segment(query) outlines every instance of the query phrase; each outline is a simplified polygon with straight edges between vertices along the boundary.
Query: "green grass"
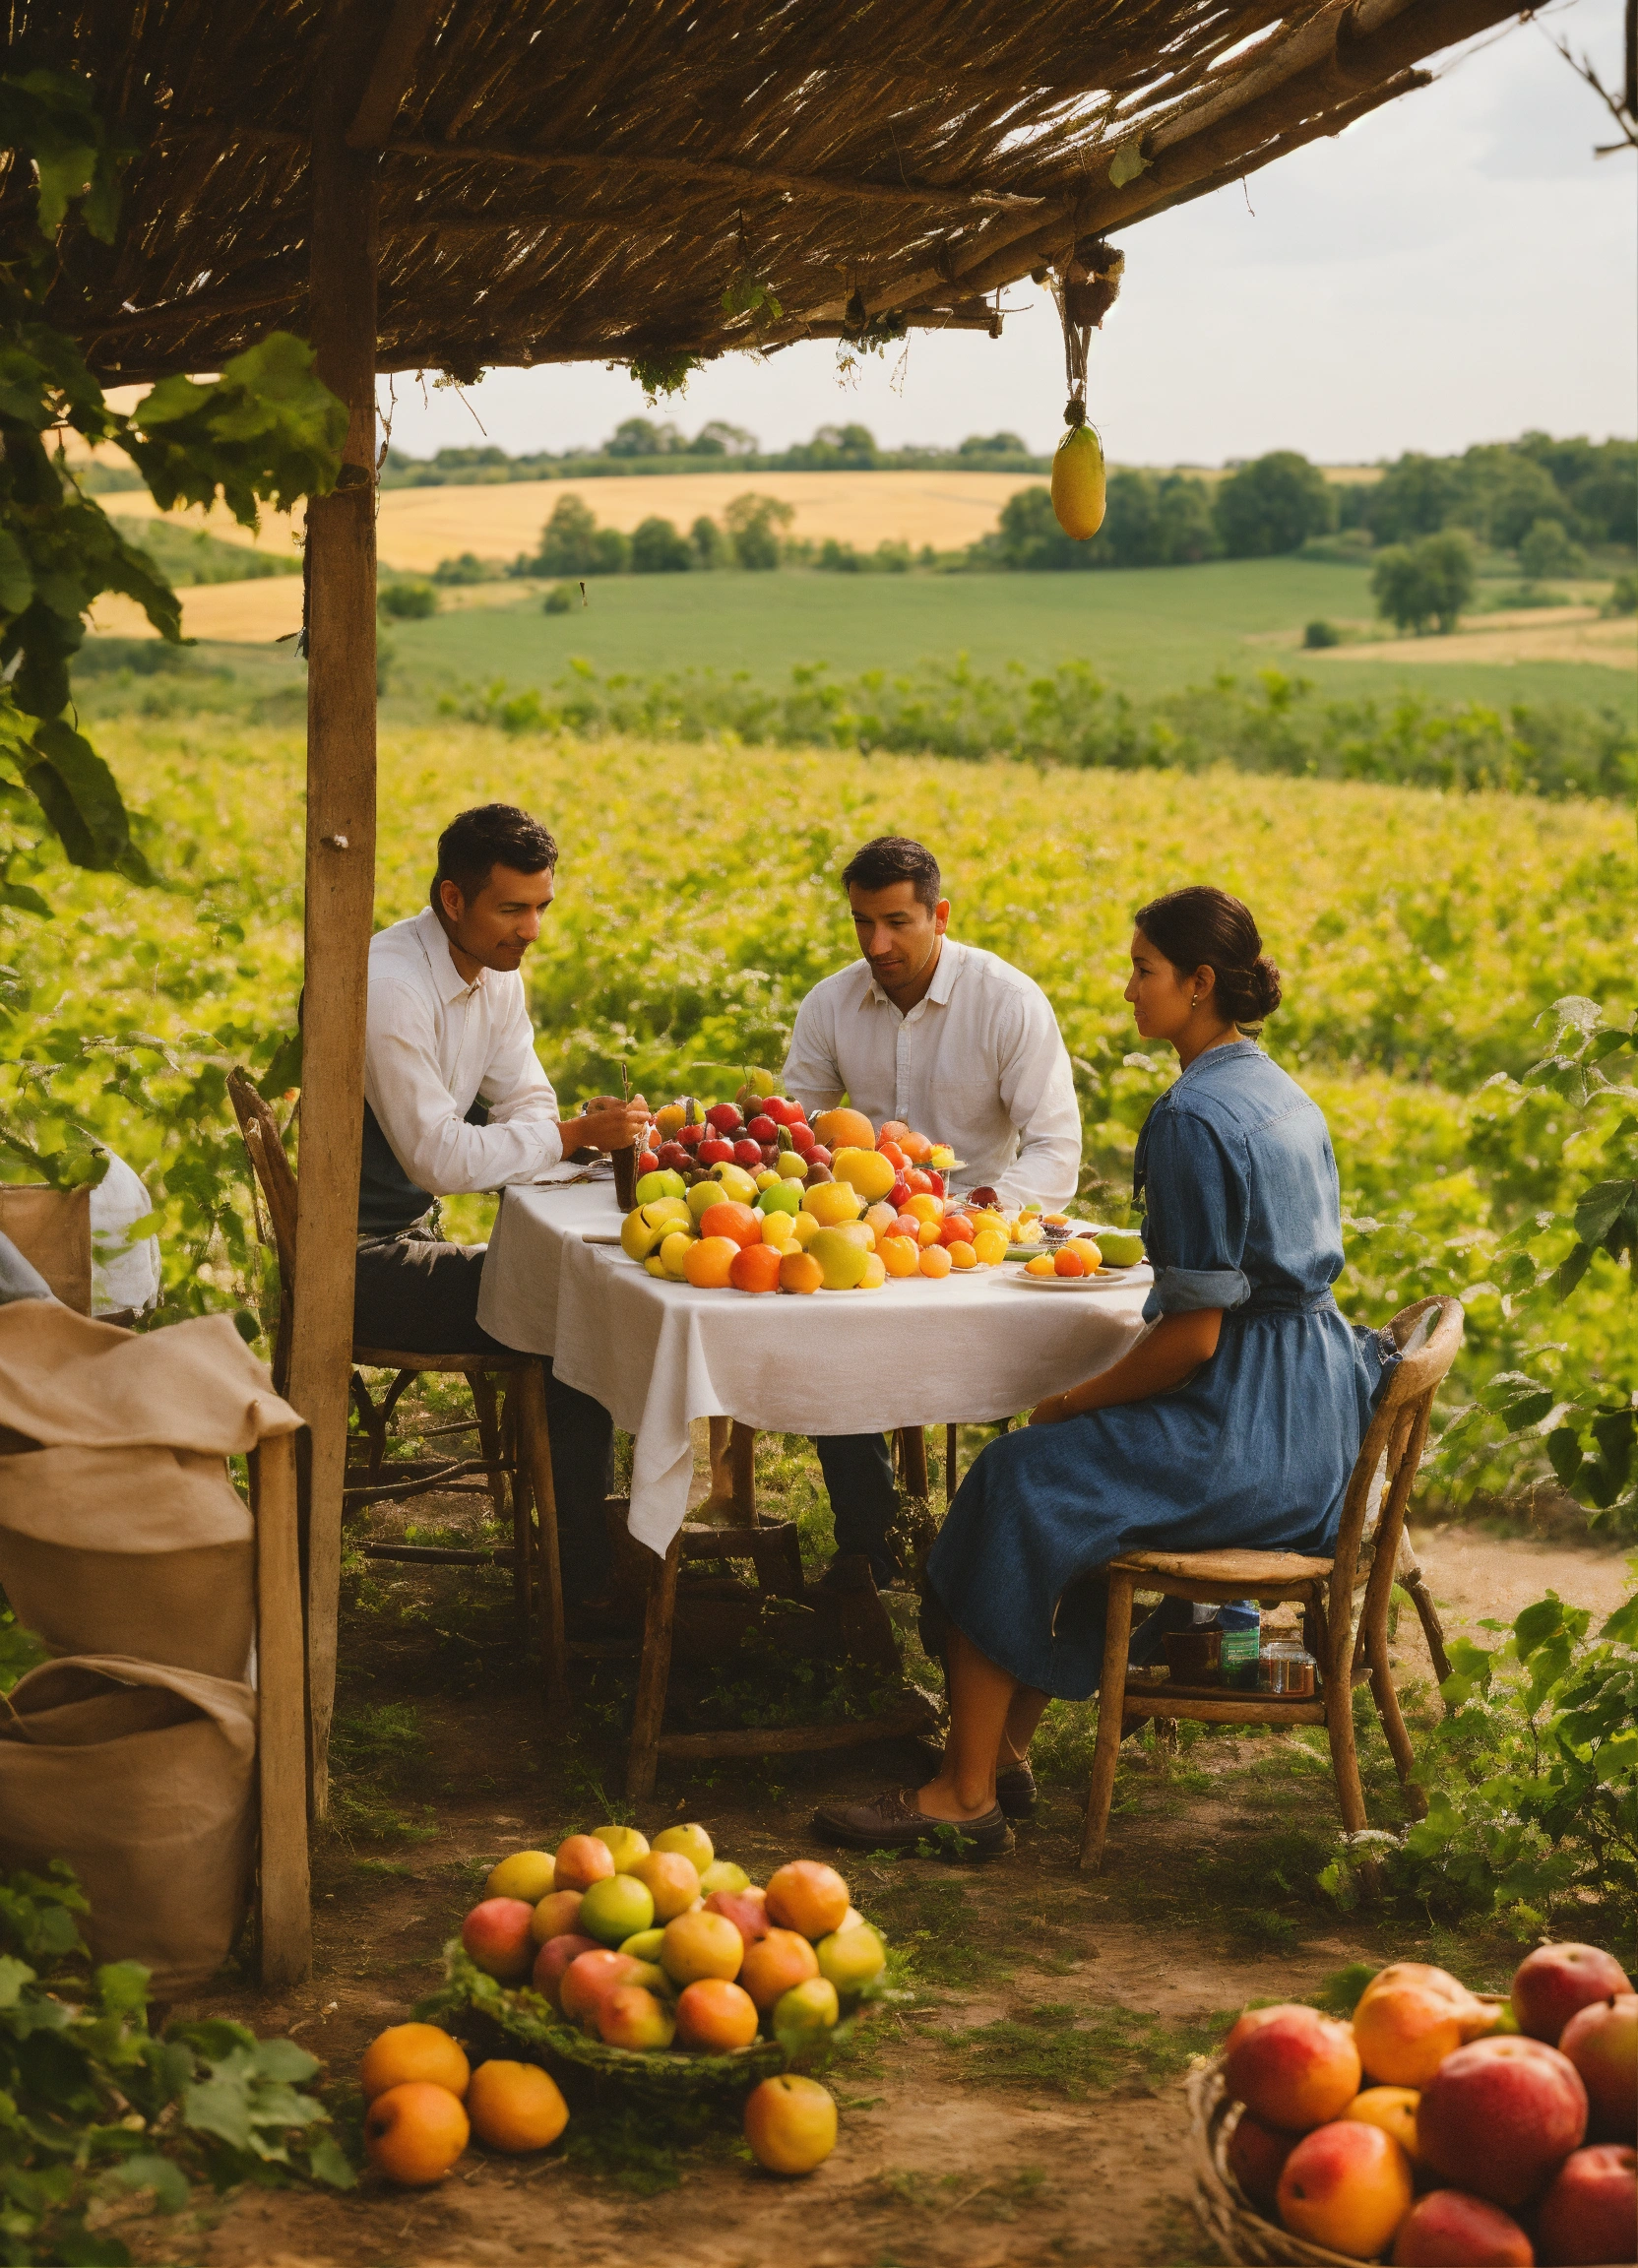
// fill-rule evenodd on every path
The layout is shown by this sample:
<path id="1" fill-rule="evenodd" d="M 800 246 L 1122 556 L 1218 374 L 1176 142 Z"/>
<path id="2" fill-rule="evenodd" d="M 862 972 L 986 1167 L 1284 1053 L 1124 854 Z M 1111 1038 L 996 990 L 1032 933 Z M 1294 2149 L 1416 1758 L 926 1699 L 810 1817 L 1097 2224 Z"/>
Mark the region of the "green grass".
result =
<path id="1" fill-rule="evenodd" d="M 1385 663 L 1301 655 L 1278 639 L 1316 616 L 1368 621 L 1372 614 L 1366 570 L 1295 558 L 1174 569 L 1078 574 L 847 577 L 807 572 L 619 577 L 589 583 L 590 605 L 547 617 L 536 598 L 515 607 L 465 609 L 392 627 L 395 660 L 386 712 L 409 721 L 436 691 L 502 678 L 515 688 L 549 685 L 575 658 L 642 677 L 688 667 L 746 672 L 759 683 L 784 684 L 794 664 L 822 662 L 844 675 L 968 654 L 976 668 L 996 673 L 1015 662 L 1034 673 L 1071 659 L 1087 661 L 1116 689 L 1147 697 L 1208 680 L 1221 668 L 1246 676 L 1261 666 L 1300 666 L 1335 694 L 1387 694 L 1403 683 L 1429 700 L 1568 701 L 1631 708 L 1633 681 L 1620 671 L 1589 663 Z"/>

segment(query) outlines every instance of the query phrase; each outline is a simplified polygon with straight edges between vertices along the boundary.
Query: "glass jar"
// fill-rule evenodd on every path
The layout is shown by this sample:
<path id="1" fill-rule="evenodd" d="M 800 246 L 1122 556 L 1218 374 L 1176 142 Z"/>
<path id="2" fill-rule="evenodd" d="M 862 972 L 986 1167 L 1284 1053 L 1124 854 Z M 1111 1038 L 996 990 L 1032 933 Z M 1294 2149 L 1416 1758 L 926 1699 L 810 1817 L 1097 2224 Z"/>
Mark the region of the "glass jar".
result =
<path id="1" fill-rule="evenodd" d="M 1270 1694 L 1287 1698 L 1311 1698 L 1316 1690 L 1317 1665 L 1315 1659 L 1297 1640 L 1272 1640 L 1262 1649 L 1258 1666 L 1258 1689 Z"/>

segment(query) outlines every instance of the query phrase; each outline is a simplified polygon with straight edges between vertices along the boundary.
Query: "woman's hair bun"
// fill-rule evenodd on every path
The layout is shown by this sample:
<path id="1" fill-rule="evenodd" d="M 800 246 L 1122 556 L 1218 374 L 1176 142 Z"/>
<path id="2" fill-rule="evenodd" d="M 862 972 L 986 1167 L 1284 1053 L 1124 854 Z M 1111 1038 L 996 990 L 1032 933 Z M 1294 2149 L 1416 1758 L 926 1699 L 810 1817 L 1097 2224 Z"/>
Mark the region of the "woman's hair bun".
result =
<path id="1" fill-rule="evenodd" d="M 1226 1019 L 1252 1033 L 1280 1004 L 1284 992 L 1279 969 L 1265 952 L 1252 913 L 1241 901 L 1215 887 L 1197 885 L 1170 892 L 1138 910 L 1136 925 L 1155 947 L 1185 975 L 1208 965 L 1215 972 L 1215 998 Z"/>

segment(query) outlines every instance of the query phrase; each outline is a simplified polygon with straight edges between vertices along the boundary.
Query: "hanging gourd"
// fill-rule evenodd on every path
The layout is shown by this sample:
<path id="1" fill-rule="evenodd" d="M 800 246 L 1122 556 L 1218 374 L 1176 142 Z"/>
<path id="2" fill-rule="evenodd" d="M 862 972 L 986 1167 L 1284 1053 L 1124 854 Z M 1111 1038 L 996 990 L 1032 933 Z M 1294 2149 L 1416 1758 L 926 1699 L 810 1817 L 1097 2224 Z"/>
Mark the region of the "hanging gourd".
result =
<path id="1" fill-rule="evenodd" d="M 1091 331 L 1098 327 L 1117 295 L 1124 263 L 1122 252 L 1096 238 L 1078 243 L 1072 260 L 1051 286 L 1063 329 L 1069 396 L 1064 414 L 1067 429 L 1055 450 L 1051 479 L 1051 500 L 1055 516 L 1065 533 L 1077 541 L 1091 539 L 1102 525 L 1105 508 L 1105 466 L 1101 438 L 1086 417 L 1087 361 Z"/>

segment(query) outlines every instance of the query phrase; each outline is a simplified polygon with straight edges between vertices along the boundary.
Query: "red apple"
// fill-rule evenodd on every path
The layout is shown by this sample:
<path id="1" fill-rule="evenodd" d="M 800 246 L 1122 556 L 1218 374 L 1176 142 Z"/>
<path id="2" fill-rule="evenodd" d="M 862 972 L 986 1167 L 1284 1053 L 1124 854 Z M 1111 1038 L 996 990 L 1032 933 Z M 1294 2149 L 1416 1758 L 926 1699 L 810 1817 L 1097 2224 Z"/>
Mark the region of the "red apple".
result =
<path id="1" fill-rule="evenodd" d="M 1526 2232 L 1509 2216 L 1485 2200 L 1460 2189 L 1432 2190 L 1418 2201 L 1400 2225 L 1391 2256 L 1394 2268 L 1534 2268 L 1535 2253 Z"/>
<path id="2" fill-rule="evenodd" d="M 532 1982 L 534 1989 L 549 2001 L 553 2007 L 561 2010 L 561 1981 L 567 1970 L 581 1954 L 599 1950 L 596 1939 L 569 1931 L 549 1939 L 541 1945 L 534 1966 Z"/>
<path id="3" fill-rule="evenodd" d="M 708 1131 L 703 1122 L 685 1124 L 677 1128 L 675 1138 L 685 1149 L 694 1150 L 706 1138 Z"/>
<path id="4" fill-rule="evenodd" d="M 772 1926 L 766 1912 L 766 1890 L 752 1886 L 741 1891 L 715 1891 L 705 1900 L 705 1911 L 725 1917 L 734 1923 L 747 1947 L 767 1936 Z"/>
<path id="5" fill-rule="evenodd" d="M 1583 2140 L 1588 2116 L 1587 2093 L 1574 2066 L 1558 2051 L 1531 2039 L 1515 2036 L 1476 2041 L 1449 2053 L 1421 2091 L 1417 2119 L 1418 2152 L 1430 2170 L 1451 2185 L 1472 2190 L 1507 2208 L 1521 2206 Z"/>
<path id="6" fill-rule="evenodd" d="M 536 1949 L 531 1929 L 536 1908 L 526 1901 L 502 1897 L 480 1901 L 467 1916 L 461 1932 L 464 1948 L 478 1968 L 503 1983 L 518 1983 L 530 1975 Z"/>
<path id="7" fill-rule="evenodd" d="M 1242 2111 L 1229 2139 L 1227 2152 L 1228 2168 L 1251 2203 L 1263 2214 L 1270 2214 L 1274 2209 L 1280 2175 L 1289 2155 L 1299 2138 L 1295 2133 L 1269 2125 L 1248 2111 Z"/>
<path id="8" fill-rule="evenodd" d="M 742 1123 L 738 1106 L 730 1102 L 721 1102 L 711 1106 L 705 1113 L 706 1123 L 721 1132 L 736 1132 Z"/>
<path id="9" fill-rule="evenodd" d="M 760 1111 L 746 1122 L 746 1136 L 759 1145 L 778 1144 L 778 1122 L 764 1111 Z"/>
<path id="10" fill-rule="evenodd" d="M 679 1169 L 690 1164 L 690 1153 L 680 1140 L 670 1139 L 662 1144 L 657 1154 L 657 1166 L 663 1169 Z"/>
<path id="11" fill-rule="evenodd" d="M 817 1146 L 817 1138 L 803 1121 L 790 1122 L 787 1121 L 789 1146 L 804 1156 L 810 1156 Z"/>
<path id="12" fill-rule="evenodd" d="M 833 1154 L 829 1148 L 816 1142 L 806 1153 L 810 1166 L 830 1167 L 834 1163 Z"/>
<path id="13" fill-rule="evenodd" d="M 1522 2033 L 1555 2045 L 1566 2024 L 1579 2008 L 1613 1994 L 1631 1993 L 1633 1985 L 1615 1958 L 1598 1947 L 1586 1943 L 1565 1942 L 1543 1945 L 1527 1956 L 1516 1972 L 1512 1985 L 1512 2006 Z"/>
<path id="14" fill-rule="evenodd" d="M 700 1143 L 695 1154 L 698 1161 L 702 1166 L 708 1166 L 734 1162 L 734 1152 L 732 1143 L 719 1135 L 713 1135 Z"/>
<path id="15" fill-rule="evenodd" d="M 945 1183 L 943 1175 L 937 1171 L 927 1168 L 926 1173 L 928 1193 L 941 1198 L 945 1195 Z"/>
<path id="16" fill-rule="evenodd" d="M 763 1114 L 778 1124 L 790 1125 L 801 1120 L 803 1114 L 800 1105 L 783 1095 L 764 1099 L 762 1105 Z"/>
<path id="17" fill-rule="evenodd" d="M 1596 2140 L 1621 2141 L 1638 2131 L 1638 1993 L 1610 1994 L 1608 1998 L 1588 2004 L 1571 2017 L 1559 2040 L 1559 2049 L 1575 2065 L 1589 2094 L 1590 2131 Z"/>
<path id="18" fill-rule="evenodd" d="M 747 1136 L 734 1142 L 732 1146 L 732 1161 L 753 1173 L 765 1164 L 761 1144 Z"/>
<path id="19" fill-rule="evenodd" d="M 1412 2206 L 1414 2192 L 1410 2162 L 1400 2144 L 1378 2126 L 1341 2118 L 1318 2126 L 1295 2143 L 1281 2173 L 1277 2194 L 1277 2212 L 1286 2229 L 1307 2242 L 1364 2261 L 1384 2251 Z"/>
<path id="20" fill-rule="evenodd" d="M 600 1948 L 579 1954 L 563 1973 L 558 1999 L 564 2015 L 575 2021 L 596 2025 L 598 2007 L 606 1994 L 643 1975 L 642 1966 L 630 1957 L 610 1949 Z"/>
<path id="21" fill-rule="evenodd" d="M 1543 2199 L 1538 2213 L 1538 2236 L 1541 2260 L 1566 2268 L 1638 2260 L 1638 2153 L 1629 2145 L 1604 2144 L 1577 2150 L 1565 2160 Z"/>
<path id="22" fill-rule="evenodd" d="M 1336 2119 L 1360 2089 L 1360 2061 L 1351 2027 L 1301 2004 L 1284 2004 L 1246 2012 L 1230 2030 L 1224 2047 L 1225 2076 L 1230 2094 L 1265 2123 L 1299 2133 Z"/>

